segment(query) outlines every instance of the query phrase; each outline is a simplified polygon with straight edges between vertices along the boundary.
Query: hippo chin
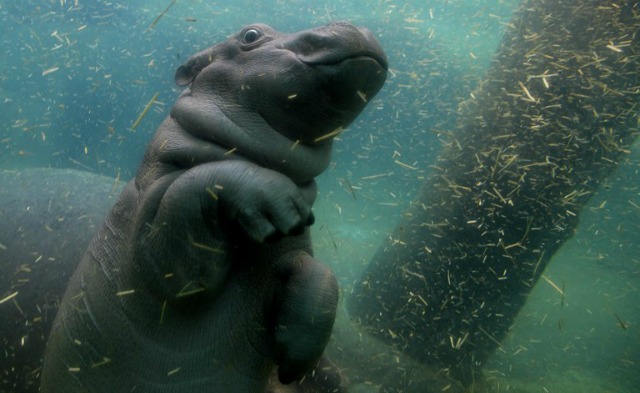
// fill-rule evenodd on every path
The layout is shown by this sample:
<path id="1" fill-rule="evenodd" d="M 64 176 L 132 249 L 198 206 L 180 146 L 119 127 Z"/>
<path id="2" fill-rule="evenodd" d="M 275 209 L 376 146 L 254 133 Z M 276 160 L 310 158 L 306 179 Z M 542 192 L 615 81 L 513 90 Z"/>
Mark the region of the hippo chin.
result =
<path id="1" fill-rule="evenodd" d="M 227 40 L 191 57 L 176 73 L 176 83 L 187 86 L 151 141 L 135 178 L 126 187 L 89 246 L 66 291 L 47 345 L 41 384 L 42 392 L 220 392 L 341 391 L 343 382 L 322 354 L 332 331 L 338 297 L 337 284 L 332 272 L 312 256 L 308 226 L 314 221 L 311 208 L 317 194 L 314 180 L 329 164 L 332 137 L 354 120 L 385 82 L 387 63 L 380 45 L 368 30 L 345 23 L 338 23 L 293 34 L 282 34 L 263 24 L 249 25 Z"/>

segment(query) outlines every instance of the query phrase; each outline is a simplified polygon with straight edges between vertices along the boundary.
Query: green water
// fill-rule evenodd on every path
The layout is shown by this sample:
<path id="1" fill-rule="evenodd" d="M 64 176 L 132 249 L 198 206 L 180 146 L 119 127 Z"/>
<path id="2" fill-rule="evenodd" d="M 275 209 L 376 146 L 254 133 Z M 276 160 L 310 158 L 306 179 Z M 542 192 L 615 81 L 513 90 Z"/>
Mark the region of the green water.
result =
<path id="1" fill-rule="evenodd" d="M 152 29 L 148 28 L 170 1 L 111 2 L 103 1 L 0 1 L 0 50 L 0 168 L 51 167 L 83 169 L 113 177 L 130 178 L 135 172 L 145 146 L 180 91 L 173 84 L 173 71 L 190 55 L 228 37 L 245 24 L 261 21 L 283 31 L 294 31 L 343 19 L 371 28 L 388 54 L 391 70 L 387 85 L 355 123 L 336 142 L 331 168 L 319 178 L 319 196 L 314 209 L 317 221 L 312 230 L 317 257 L 334 268 L 345 296 L 413 198 L 442 146 L 439 133 L 454 130 L 458 106 L 479 84 L 518 1 L 362 1 L 276 1 L 255 2 L 177 1 Z M 640 296 L 640 149 L 636 145 L 585 208 L 576 235 L 555 255 L 505 340 L 484 368 L 490 392 L 633 392 L 640 383 Z M 160 97 L 135 131 L 130 127 L 156 91 Z M 362 382 L 372 376 L 353 374 L 354 391 L 375 392 L 375 385 Z M 330 344 L 329 353 L 348 350 L 353 343 L 338 334 Z M 364 351 L 353 350 L 353 362 L 377 362 Z M 366 365 L 339 364 L 346 371 L 366 372 Z M 350 322 L 341 313 L 336 331 L 350 330 Z M 421 367 L 409 361 L 403 367 Z"/>
<path id="2" fill-rule="evenodd" d="M 484 368 L 492 392 L 635 392 L 639 377 L 637 373 L 640 360 L 640 333 L 638 329 L 640 277 L 640 210 L 637 203 L 640 197 L 640 145 L 636 145 L 624 164 L 613 173 L 584 209 L 576 235 L 556 253 L 543 275 L 550 281 L 541 279 L 531 292 L 528 300 L 500 348 Z M 384 188 L 383 181 L 358 180 L 353 168 L 338 168 L 322 177 L 320 196 L 315 208 L 318 221 L 312 230 L 318 258 L 329 263 L 339 276 L 345 296 L 392 227 L 387 217 L 401 215 L 405 202 L 379 190 Z M 351 179 L 351 184 L 361 186 L 356 192 L 357 199 L 336 179 L 340 175 Z M 369 171 L 360 169 L 360 175 L 369 176 Z M 342 342 L 333 340 L 335 346 L 345 346 Z M 337 323 L 350 324 L 345 318 Z M 363 392 L 377 391 L 363 387 Z M 420 367 L 409 363 L 406 367 Z"/>

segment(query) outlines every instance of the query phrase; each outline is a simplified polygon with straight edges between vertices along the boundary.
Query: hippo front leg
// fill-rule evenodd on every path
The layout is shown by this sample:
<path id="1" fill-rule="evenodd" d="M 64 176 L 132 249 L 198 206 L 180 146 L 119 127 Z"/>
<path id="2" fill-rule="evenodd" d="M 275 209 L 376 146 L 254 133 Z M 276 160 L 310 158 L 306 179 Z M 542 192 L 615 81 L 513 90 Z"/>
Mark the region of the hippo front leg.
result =
<path id="1" fill-rule="evenodd" d="M 224 161 L 203 164 L 176 175 L 167 175 L 168 179 L 160 179 L 142 195 L 143 203 L 139 220 L 141 227 L 137 232 L 138 240 L 133 260 L 137 272 L 141 272 L 156 295 L 176 300 L 184 295 L 199 292 L 215 293 L 225 280 L 229 267 L 233 250 L 244 238 L 259 243 L 302 232 L 305 227 L 313 222 L 311 207 L 316 193 L 314 181 L 301 189 L 285 176 L 245 161 Z"/>

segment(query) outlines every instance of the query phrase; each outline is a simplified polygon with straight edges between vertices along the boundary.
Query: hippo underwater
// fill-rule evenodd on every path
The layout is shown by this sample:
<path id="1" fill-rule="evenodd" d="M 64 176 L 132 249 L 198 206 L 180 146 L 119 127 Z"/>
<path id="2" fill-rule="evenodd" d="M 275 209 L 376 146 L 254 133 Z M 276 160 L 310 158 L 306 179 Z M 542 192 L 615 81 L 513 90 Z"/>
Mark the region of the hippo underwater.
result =
<path id="1" fill-rule="evenodd" d="M 313 257 L 308 226 L 313 223 L 312 207 L 316 194 L 315 178 L 328 166 L 333 137 L 354 120 L 384 83 L 388 66 L 380 44 L 368 30 L 341 22 L 293 34 L 283 34 L 261 23 L 248 26 L 229 39 L 191 57 L 175 74 L 177 84 L 187 86 L 152 139 L 134 179 L 129 182 L 93 239 L 71 279 L 55 319 L 47 345 L 42 373 L 41 392 L 187 392 L 220 392 L 341 391 L 343 382 L 323 352 L 332 331 L 339 294 L 333 273 Z"/>

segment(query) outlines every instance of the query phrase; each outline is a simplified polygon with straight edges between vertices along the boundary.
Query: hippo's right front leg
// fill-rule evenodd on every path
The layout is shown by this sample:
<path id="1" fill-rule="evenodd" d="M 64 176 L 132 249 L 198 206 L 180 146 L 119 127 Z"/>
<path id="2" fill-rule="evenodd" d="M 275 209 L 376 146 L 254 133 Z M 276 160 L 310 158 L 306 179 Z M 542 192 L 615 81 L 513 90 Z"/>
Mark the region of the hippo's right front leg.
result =
<path id="1" fill-rule="evenodd" d="M 246 237 L 258 243 L 301 232 L 303 228 L 313 222 L 311 206 L 315 197 L 315 185 L 312 181 L 306 188 L 300 188 L 284 175 L 245 161 L 238 160 L 202 164 L 171 178 L 157 180 L 159 190 L 153 185 L 139 196 L 142 200 L 137 221 L 140 226 L 134 233 L 133 268 L 160 298 L 176 300 L 185 295 L 204 291 L 215 292 L 225 280 L 230 262 L 229 248 L 239 243 L 237 239 L 229 239 L 230 235 Z M 168 187 L 161 184 L 167 181 L 171 182 Z"/>

